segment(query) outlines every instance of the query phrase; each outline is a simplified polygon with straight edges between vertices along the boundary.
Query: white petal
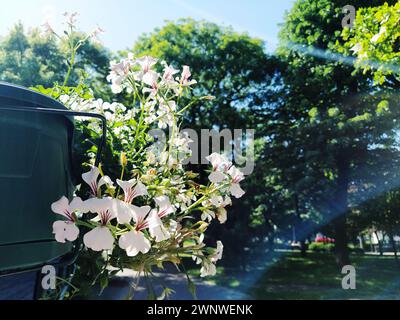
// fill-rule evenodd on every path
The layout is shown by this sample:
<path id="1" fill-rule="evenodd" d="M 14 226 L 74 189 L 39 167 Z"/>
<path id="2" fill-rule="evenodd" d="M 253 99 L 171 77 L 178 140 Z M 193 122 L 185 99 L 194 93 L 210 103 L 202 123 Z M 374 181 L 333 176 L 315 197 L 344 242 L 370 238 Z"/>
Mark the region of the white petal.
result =
<path id="1" fill-rule="evenodd" d="M 133 217 L 133 211 L 132 206 L 125 202 L 117 199 L 114 199 L 113 204 L 113 210 L 116 214 L 117 220 L 119 224 L 126 224 L 130 223 Z"/>
<path id="2" fill-rule="evenodd" d="M 166 240 L 170 238 L 170 233 L 165 228 L 163 225 L 160 225 L 160 226 L 149 228 L 149 231 L 151 235 L 155 240 L 156 242 L 160 242 Z"/>
<path id="3" fill-rule="evenodd" d="M 69 201 L 64 195 L 63 197 L 58 200 L 59 201 L 54 202 L 51 206 L 52 211 L 58 214 L 65 216 L 65 211 L 69 211 Z"/>
<path id="4" fill-rule="evenodd" d="M 151 207 L 149 206 L 138 207 L 133 205 L 131 205 L 133 213 L 133 216 L 136 223 L 140 223 L 144 221 L 145 218 L 151 209 Z"/>
<path id="5" fill-rule="evenodd" d="M 217 211 L 217 217 L 220 223 L 223 224 L 227 221 L 227 212 L 225 208 L 219 208 Z"/>
<path id="6" fill-rule="evenodd" d="M 143 82 L 149 86 L 153 86 L 156 82 L 159 77 L 159 74 L 153 71 L 148 71 L 150 72 L 145 73 L 142 79 Z"/>
<path id="7" fill-rule="evenodd" d="M 85 246 L 95 251 L 109 250 L 113 249 L 114 239 L 111 232 L 107 227 L 101 226 L 102 227 L 97 227 L 94 229 L 85 234 L 83 239 Z"/>
<path id="8" fill-rule="evenodd" d="M 218 153 L 213 153 L 207 157 L 206 158 L 213 166 L 215 170 L 220 168 L 225 170 L 226 169 L 232 165 L 232 164 L 225 156 Z"/>
<path id="9" fill-rule="evenodd" d="M 221 172 L 219 171 L 213 171 L 208 177 L 210 181 L 211 182 L 215 184 L 216 184 L 220 183 L 225 180 L 226 176 Z"/>
<path id="10" fill-rule="evenodd" d="M 239 184 L 236 183 L 231 185 L 230 190 L 231 194 L 235 197 L 238 198 L 242 197 L 245 193 L 245 191 L 241 188 Z"/>
<path id="11" fill-rule="evenodd" d="M 201 271 L 201 277 L 212 276 L 216 275 L 216 266 L 212 263 L 205 262 L 202 267 L 200 271 Z"/>
<path id="12" fill-rule="evenodd" d="M 228 173 L 232 178 L 236 180 L 236 184 L 244 179 L 244 175 L 242 171 L 241 171 L 237 168 L 234 166 L 232 166 L 228 171 Z"/>
<path id="13" fill-rule="evenodd" d="M 82 177 L 83 181 L 87 183 L 91 188 L 93 184 L 97 184 L 97 179 L 100 173 L 98 168 L 93 166 L 89 172 L 82 174 Z"/>
<path id="14" fill-rule="evenodd" d="M 79 234 L 79 228 L 73 223 L 69 221 L 55 221 L 53 224 L 53 234 L 55 234 L 55 238 L 57 242 L 65 243 L 65 240 L 71 241 L 75 241 L 77 238 Z"/>
<path id="15" fill-rule="evenodd" d="M 98 188 L 99 188 L 103 185 L 113 186 L 114 183 L 113 182 L 109 176 L 103 176 L 103 178 L 102 176 L 98 182 Z"/>
<path id="16" fill-rule="evenodd" d="M 85 201 L 84 202 L 84 206 L 86 210 L 93 213 L 97 213 L 104 212 L 108 210 L 110 211 L 112 219 L 116 217 L 114 198 L 91 198 Z"/>
<path id="17" fill-rule="evenodd" d="M 159 207 L 159 213 L 162 213 L 162 216 L 165 216 L 175 211 L 175 209 L 172 205 L 168 197 L 166 196 L 159 196 L 154 199 L 156 203 Z"/>
<path id="18" fill-rule="evenodd" d="M 70 206 L 70 211 L 72 212 L 79 211 L 83 213 L 85 213 L 87 212 L 86 207 L 84 203 L 80 197 L 74 197 L 69 206 Z"/>
<path id="19" fill-rule="evenodd" d="M 221 196 L 214 196 L 212 197 L 211 197 L 210 201 L 214 206 L 218 207 L 222 205 L 223 203 L 223 197 Z"/>
<path id="20" fill-rule="evenodd" d="M 117 179 L 117 184 L 121 187 L 124 192 L 128 191 L 132 189 L 136 181 L 135 179 L 132 179 L 128 181 L 124 181 Z"/>
<path id="21" fill-rule="evenodd" d="M 133 230 L 121 236 L 119 240 L 119 244 L 120 248 L 126 250 L 127 255 L 131 257 L 136 256 L 140 251 L 144 254 L 148 252 L 151 248 L 151 244 L 149 240 L 145 238 L 145 236 L 140 232 Z"/>
<path id="22" fill-rule="evenodd" d="M 222 259 L 223 251 L 223 247 L 224 249 L 223 243 L 221 241 L 217 241 L 217 247 L 215 252 L 210 258 L 213 263 L 217 262 L 217 261 Z"/>
<path id="23" fill-rule="evenodd" d="M 147 189 L 143 183 L 139 181 L 135 187 L 134 192 L 135 190 L 135 197 L 148 195 Z"/>
<path id="24" fill-rule="evenodd" d="M 147 219 L 149 227 L 149 231 L 152 237 L 156 239 L 154 240 L 157 242 L 165 241 L 163 240 L 169 239 L 170 235 L 163 225 L 163 224 L 156 210 L 152 210 L 149 215 L 148 219 Z"/>

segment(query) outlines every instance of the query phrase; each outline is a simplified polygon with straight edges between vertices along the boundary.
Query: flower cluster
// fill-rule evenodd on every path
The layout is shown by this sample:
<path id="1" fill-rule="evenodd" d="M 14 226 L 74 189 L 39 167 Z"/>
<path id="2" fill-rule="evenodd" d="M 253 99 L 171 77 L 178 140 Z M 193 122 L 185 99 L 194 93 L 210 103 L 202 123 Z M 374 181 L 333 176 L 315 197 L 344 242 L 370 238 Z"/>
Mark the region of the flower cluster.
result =
<path id="1" fill-rule="evenodd" d="M 146 56 L 135 59 L 131 53 L 125 60 L 111 62 L 109 79 L 113 92 L 119 93 L 124 90 L 133 97 L 133 107 L 126 107 L 121 104 L 92 99 L 86 100 L 74 95 L 61 95 L 59 99 L 73 110 L 103 113 L 108 120 L 108 129 L 111 133 L 115 144 L 114 150 L 122 155 L 121 173 L 113 177 L 105 176 L 101 167 L 93 167 L 81 176 L 85 183 L 80 192 L 87 200 L 75 196 L 70 203 L 65 196 L 52 205 L 53 212 L 64 216 L 64 220 L 55 222 L 52 229 L 58 242 L 75 241 L 83 233 L 83 241 L 88 251 L 104 252 L 111 267 L 135 269 L 139 272 L 168 261 L 179 265 L 183 258 L 191 258 L 200 265 L 202 277 L 216 274 L 216 262 L 222 258 L 223 244 L 218 240 L 216 247 L 209 247 L 204 243 L 206 227 L 215 219 L 224 224 L 227 219 L 226 207 L 231 204 L 231 195 L 239 199 L 244 193 L 239 184 L 244 178 L 243 173 L 230 162 L 227 157 L 214 153 L 207 157 L 212 166 L 208 184 L 203 185 L 196 181 L 197 174 L 186 170 L 184 162 L 191 154 L 190 148 L 191 138 L 179 132 L 180 122 L 185 110 L 195 103 L 212 97 L 196 97 L 191 87 L 197 82 L 191 78 L 190 67 L 184 66 L 181 71 L 164 62 L 158 63 L 157 59 Z M 154 129 L 169 131 L 168 137 L 163 143 L 149 133 Z M 180 106 L 180 101 L 189 101 L 187 105 Z"/>

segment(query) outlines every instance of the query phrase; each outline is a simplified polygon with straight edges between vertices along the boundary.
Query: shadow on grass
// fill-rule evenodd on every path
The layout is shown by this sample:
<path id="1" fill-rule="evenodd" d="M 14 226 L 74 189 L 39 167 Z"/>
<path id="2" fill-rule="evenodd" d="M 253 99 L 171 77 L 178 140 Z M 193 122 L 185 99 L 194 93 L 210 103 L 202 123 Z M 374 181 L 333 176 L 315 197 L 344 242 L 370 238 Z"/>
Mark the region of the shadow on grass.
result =
<path id="1" fill-rule="evenodd" d="M 300 253 L 294 252 L 286 252 L 279 254 L 274 254 L 264 265 L 250 266 L 246 272 L 245 276 L 238 274 L 234 269 L 219 268 L 217 276 L 208 281 L 213 283 L 247 293 L 251 298 L 271 300 L 280 299 L 303 299 L 308 300 L 331 299 L 400 299 L 400 269 L 392 256 L 378 256 L 356 255 L 351 256 L 352 265 L 356 268 L 356 290 L 343 290 L 341 284 L 343 276 L 336 266 L 333 254 L 309 252 L 305 258 L 301 257 Z M 256 280 L 247 285 L 247 279 L 254 274 L 258 274 Z"/>

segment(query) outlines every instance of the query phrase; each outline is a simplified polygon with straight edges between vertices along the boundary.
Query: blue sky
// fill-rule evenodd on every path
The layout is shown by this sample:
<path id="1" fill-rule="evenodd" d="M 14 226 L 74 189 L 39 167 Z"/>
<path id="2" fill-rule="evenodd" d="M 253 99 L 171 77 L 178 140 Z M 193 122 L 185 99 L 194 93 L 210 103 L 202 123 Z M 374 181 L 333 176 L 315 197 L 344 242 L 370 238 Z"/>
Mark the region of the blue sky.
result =
<path id="1" fill-rule="evenodd" d="M 174 20 L 184 17 L 191 17 L 197 19 L 204 19 L 225 25 L 232 25 L 236 31 L 246 31 L 252 36 L 259 37 L 266 41 L 268 50 L 274 49 L 277 41 L 278 23 L 282 22 L 285 11 L 292 7 L 294 0 L 206 0 L 199 1 L 193 0 L 72 0 L 65 1 L 54 0 L 10 0 L 3 3 L 0 15 L 0 35 L 4 35 L 16 22 L 21 21 L 28 27 L 41 25 L 47 18 L 54 25 L 60 27 L 62 20 L 62 13 L 66 11 L 73 12 L 79 12 L 79 24 L 83 30 L 90 31 L 94 26 L 98 25 L 106 31 L 101 37 L 102 42 L 112 50 L 120 50 L 131 46 L 140 34 L 151 31 L 156 27 L 162 26 L 165 20 Z"/>

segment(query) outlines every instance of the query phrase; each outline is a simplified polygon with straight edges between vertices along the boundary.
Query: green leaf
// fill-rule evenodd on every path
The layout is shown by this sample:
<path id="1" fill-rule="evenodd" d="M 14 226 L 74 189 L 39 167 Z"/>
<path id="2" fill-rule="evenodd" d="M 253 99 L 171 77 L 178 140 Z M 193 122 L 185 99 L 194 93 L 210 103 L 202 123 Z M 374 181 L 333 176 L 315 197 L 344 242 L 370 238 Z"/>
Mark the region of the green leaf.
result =
<path id="1" fill-rule="evenodd" d="M 376 113 L 377 115 L 381 115 L 390 111 L 389 106 L 389 102 L 386 100 L 384 100 L 380 102 L 377 107 Z"/>
<path id="2" fill-rule="evenodd" d="M 316 107 L 312 107 L 314 108 L 310 109 L 308 113 L 310 117 L 312 120 L 316 118 L 317 117 L 319 112 L 318 113 L 318 108 Z"/>

